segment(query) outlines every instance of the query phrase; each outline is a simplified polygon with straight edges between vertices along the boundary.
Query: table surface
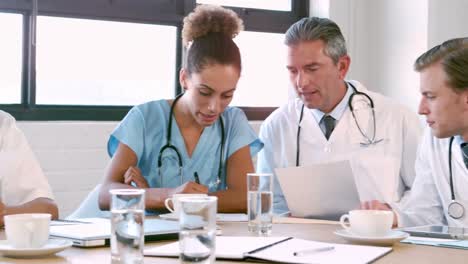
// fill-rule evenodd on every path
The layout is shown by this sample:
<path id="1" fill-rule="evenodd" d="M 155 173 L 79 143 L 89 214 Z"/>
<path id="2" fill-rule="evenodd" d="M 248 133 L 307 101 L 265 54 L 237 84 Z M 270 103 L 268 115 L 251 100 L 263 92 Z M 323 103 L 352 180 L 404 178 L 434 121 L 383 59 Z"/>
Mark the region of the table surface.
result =
<path id="1" fill-rule="evenodd" d="M 455 249 L 427 246 L 398 243 L 393 246 L 393 251 L 377 260 L 375 263 L 434 263 L 468 263 L 468 250 Z M 89 248 L 86 249 L 82 248 L 71 247 L 59 253 L 41 258 L 27 259 L 18 259 L 14 258 L 0 257 L 0 263 L 96 263 L 111 263 L 110 252 L 109 247 Z M 273 224 L 273 235 L 278 236 L 291 236 L 304 239 L 315 240 L 325 242 L 340 243 L 347 244 L 345 240 L 332 233 L 340 228 L 340 225 L 328 224 Z M 247 227 L 247 223 L 239 223 L 219 223 L 222 229 L 223 235 L 248 235 Z M 144 263 L 179 263 L 178 258 L 165 258 L 145 257 Z M 161 245 L 172 241 L 162 241 L 160 242 L 147 243 L 146 245 Z M 217 263 L 241 263 L 234 261 L 217 261 Z M 0 237 L 4 238 L 4 233 L 2 230 Z"/>

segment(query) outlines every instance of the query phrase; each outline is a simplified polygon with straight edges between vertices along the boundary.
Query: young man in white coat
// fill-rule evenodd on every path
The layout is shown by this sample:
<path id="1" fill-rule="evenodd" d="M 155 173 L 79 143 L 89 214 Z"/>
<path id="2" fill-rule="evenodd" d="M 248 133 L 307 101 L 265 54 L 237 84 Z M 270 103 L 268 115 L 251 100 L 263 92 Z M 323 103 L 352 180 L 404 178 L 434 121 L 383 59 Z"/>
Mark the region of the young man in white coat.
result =
<path id="1" fill-rule="evenodd" d="M 3 226 L 5 215 L 25 213 L 50 213 L 53 219 L 58 218 L 58 210 L 53 198 L 52 192 L 47 180 L 38 162 L 29 146 L 23 133 L 17 128 L 14 118 L 6 112 L 0 111 L 0 226 Z"/>
<path id="2" fill-rule="evenodd" d="M 417 115 L 401 105 L 379 94 L 369 91 L 359 82 L 345 80 L 351 60 L 347 53 L 345 40 L 338 26 L 330 19 L 313 17 L 300 20 L 289 28 L 285 36 L 285 43 L 288 47 L 287 64 L 290 80 L 295 89 L 298 97 L 273 112 L 263 123 L 260 130 L 260 138 L 264 143 L 264 150 L 258 154 L 257 172 L 274 173 L 275 168 L 301 166 L 343 160 L 350 160 L 361 201 L 374 200 L 389 202 L 398 202 L 404 193 L 410 189 L 414 179 L 414 164 L 419 137 L 421 132 Z M 283 213 L 289 211 L 280 185 L 276 178 L 274 194 L 274 213 Z M 362 101 L 366 107 L 360 111 L 353 112 L 359 117 L 354 118 L 349 106 L 350 101 L 355 108 L 362 108 Z M 315 192 L 314 186 L 309 186 L 311 192 Z"/>
<path id="3" fill-rule="evenodd" d="M 415 62 L 415 68 L 420 74 L 420 90 L 422 95 L 419 107 L 419 113 L 426 116 L 427 127 L 417 154 L 416 171 L 417 175 L 411 193 L 403 206 L 393 206 L 397 216 L 395 220 L 399 226 L 413 226 L 433 224 L 464 227 L 468 227 L 468 85 L 468 38 L 451 39 L 438 45 L 421 55 Z M 389 209 L 389 206 L 378 201 L 371 201 L 362 205 L 367 209 Z"/>

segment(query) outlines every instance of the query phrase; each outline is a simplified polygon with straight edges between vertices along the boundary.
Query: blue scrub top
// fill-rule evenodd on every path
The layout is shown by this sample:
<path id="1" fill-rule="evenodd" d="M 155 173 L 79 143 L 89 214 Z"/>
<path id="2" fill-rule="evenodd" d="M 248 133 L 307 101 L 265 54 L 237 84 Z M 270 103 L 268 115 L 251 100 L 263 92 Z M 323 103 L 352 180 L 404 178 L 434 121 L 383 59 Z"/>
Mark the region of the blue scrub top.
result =
<path id="1" fill-rule="evenodd" d="M 167 130 L 170 106 L 166 100 L 156 100 L 133 107 L 112 133 L 108 141 L 107 149 L 110 157 L 114 155 L 119 143 L 125 144 L 134 151 L 138 159 L 137 164 L 150 187 L 164 188 L 174 188 L 180 185 L 181 178 L 179 172 L 179 168 L 177 154 L 172 150 L 166 149 L 163 154 L 161 172 L 164 186 L 161 186 L 161 180 L 158 174 L 157 162 L 160 150 L 167 142 Z M 182 158 L 183 170 L 181 182 L 194 181 L 194 172 L 198 173 L 201 184 L 208 186 L 211 192 L 226 188 L 226 161 L 231 155 L 244 146 L 249 145 L 252 158 L 262 149 L 263 144 L 248 123 L 246 116 L 240 109 L 233 107 L 227 107 L 222 115 L 224 123 L 225 135 L 225 142 L 223 162 L 223 169 L 221 178 L 222 182 L 217 190 L 215 183 L 218 177 L 219 160 L 221 148 L 221 129 L 219 120 L 209 127 L 205 127 L 191 157 L 187 153 L 184 141 L 175 119 L 172 122 L 171 142 L 178 150 Z"/>

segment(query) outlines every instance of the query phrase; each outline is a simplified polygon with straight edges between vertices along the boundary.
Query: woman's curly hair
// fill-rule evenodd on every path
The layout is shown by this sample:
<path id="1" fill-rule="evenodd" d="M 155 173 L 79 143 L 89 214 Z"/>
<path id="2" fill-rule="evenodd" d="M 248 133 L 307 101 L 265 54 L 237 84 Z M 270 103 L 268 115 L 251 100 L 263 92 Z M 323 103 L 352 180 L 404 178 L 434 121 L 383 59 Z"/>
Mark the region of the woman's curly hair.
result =
<path id="1" fill-rule="evenodd" d="M 243 22 L 234 11 L 219 6 L 207 5 L 200 5 L 184 19 L 184 24 L 182 32 L 183 43 L 188 49 L 184 61 L 184 67 L 189 74 L 201 72 L 205 67 L 215 64 L 227 65 L 231 65 L 238 69 L 239 75 L 241 71 L 241 59 L 239 49 L 232 39 L 243 29 Z"/>
<path id="2" fill-rule="evenodd" d="M 195 39 L 206 35 L 210 33 L 221 33 L 232 38 L 238 35 L 243 29 L 243 22 L 234 11 L 219 6 L 209 5 L 198 5 L 194 11 L 184 18 L 184 24 L 182 32 L 182 36 L 184 45 L 187 45 Z"/>

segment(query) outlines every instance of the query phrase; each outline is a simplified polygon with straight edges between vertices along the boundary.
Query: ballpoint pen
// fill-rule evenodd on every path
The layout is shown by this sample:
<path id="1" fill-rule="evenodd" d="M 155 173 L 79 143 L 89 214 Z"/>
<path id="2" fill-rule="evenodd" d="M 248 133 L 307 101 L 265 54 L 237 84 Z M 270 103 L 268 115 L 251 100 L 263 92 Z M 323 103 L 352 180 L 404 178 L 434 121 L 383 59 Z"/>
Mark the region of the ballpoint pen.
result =
<path id="1" fill-rule="evenodd" d="M 320 247 L 307 249 L 297 251 L 292 254 L 295 256 L 302 256 L 304 255 L 316 253 L 329 251 L 334 250 L 334 246 L 328 246 L 324 247 Z"/>
<path id="2" fill-rule="evenodd" d="M 200 184 L 200 180 L 197 172 L 194 172 L 195 183 L 196 182 L 198 184 Z"/>

